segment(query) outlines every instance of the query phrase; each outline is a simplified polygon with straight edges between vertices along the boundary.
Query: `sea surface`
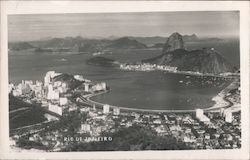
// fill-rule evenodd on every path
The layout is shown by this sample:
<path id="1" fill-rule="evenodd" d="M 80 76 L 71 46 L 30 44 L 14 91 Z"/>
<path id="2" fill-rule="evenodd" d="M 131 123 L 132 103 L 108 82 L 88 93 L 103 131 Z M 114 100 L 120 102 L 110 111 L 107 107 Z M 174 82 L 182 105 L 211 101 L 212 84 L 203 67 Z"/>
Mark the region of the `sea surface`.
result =
<path id="1" fill-rule="evenodd" d="M 111 89 L 111 91 L 105 94 L 91 98 L 97 101 L 113 105 L 125 107 L 148 109 L 157 109 L 161 110 L 172 109 L 185 109 L 206 108 L 211 106 L 215 103 L 211 99 L 219 93 L 223 88 L 227 86 L 230 82 L 222 79 L 209 77 L 189 76 L 177 74 L 167 73 L 160 71 L 143 72 L 139 71 L 124 71 L 117 68 L 91 65 L 86 64 L 86 60 L 94 56 L 88 52 L 84 54 L 64 55 L 34 54 L 24 55 L 9 55 L 9 81 L 13 83 L 19 83 L 23 80 L 42 80 L 47 71 L 53 70 L 59 72 L 74 74 L 80 74 L 94 82 L 106 82 Z M 103 55 L 103 56 L 117 60 L 121 62 L 134 62 L 161 54 L 161 50 L 123 50 Z M 228 48 L 226 48 L 227 53 L 223 53 L 225 57 L 229 59 L 234 65 L 239 66 L 239 52 Z"/>

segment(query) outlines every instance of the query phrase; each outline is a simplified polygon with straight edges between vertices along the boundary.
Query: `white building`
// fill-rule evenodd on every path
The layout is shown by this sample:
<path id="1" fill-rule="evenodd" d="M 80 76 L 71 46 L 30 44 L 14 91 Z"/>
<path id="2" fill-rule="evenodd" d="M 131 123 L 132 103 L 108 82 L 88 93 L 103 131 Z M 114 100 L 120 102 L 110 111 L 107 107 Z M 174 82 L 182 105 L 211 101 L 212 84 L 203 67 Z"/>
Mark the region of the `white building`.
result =
<path id="1" fill-rule="evenodd" d="M 220 108 L 220 115 L 223 116 L 224 116 L 225 109 L 224 108 Z"/>
<path id="2" fill-rule="evenodd" d="M 8 93 L 10 93 L 14 88 L 14 84 L 10 83 L 8 86 Z"/>
<path id="3" fill-rule="evenodd" d="M 106 90 L 106 83 L 104 82 L 100 82 L 102 83 L 97 83 L 96 85 L 92 86 L 92 91 L 97 91 Z"/>
<path id="4" fill-rule="evenodd" d="M 62 107 L 61 107 L 57 105 L 55 105 L 50 103 L 48 108 L 49 110 L 50 111 L 55 113 L 59 115 L 62 115 L 63 111 Z"/>
<path id="5" fill-rule="evenodd" d="M 31 80 L 22 80 L 22 84 L 27 85 L 33 85 L 33 81 Z"/>
<path id="6" fill-rule="evenodd" d="M 50 83 L 51 83 L 53 78 L 56 76 L 60 75 L 62 73 L 57 73 L 54 71 L 50 71 L 48 72 L 47 72 L 44 78 L 44 85 L 46 86 Z"/>
<path id="7" fill-rule="evenodd" d="M 24 85 L 20 84 L 13 90 L 13 96 L 19 96 L 23 94 L 23 86 Z"/>
<path id="8" fill-rule="evenodd" d="M 52 84 L 48 84 L 48 90 L 47 95 L 47 99 L 50 99 L 48 100 L 52 99 L 53 95 L 53 91 L 54 93 Z"/>
<path id="9" fill-rule="evenodd" d="M 116 115 L 120 115 L 120 109 L 116 107 L 114 108 L 113 109 L 113 114 Z"/>
<path id="10" fill-rule="evenodd" d="M 106 103 L 103 107 L 103 113 L 105 114 L 109 113 L 110 109 L 110 106 L 107 104 Z"/>
<path id="11" fill-rule="evenodd" d="M 225 121 L 229 123 L 231 123 L 233 120 L 232 112 L 229 111 L 225 113 Z"/>
<path id="12" fill-rule="evenodd" d="M 36 97 L 41 98 L 42 96 L 42 86 L 39 86 L 35 85 L 35 87 L 33 89 L 35 93 Z"/>
<path id="13" fill-rule="evenodd" d="M 101 82 L 100 85 L 102 86 L 102 90 L 106 90 L 106 83 L 105 82 Z"/>
<path id="14" fill-rule="evenodd" d="M 36 80 L 36 86 L 42 86 L 43 83 L 40 81 Z"/>
<path id="15" fill-rule="evenodd" d="M 198 119 L 202 122 L 210 122 L 210 119 L 206 116 L 204 115 Z"/>
<path id="16" fill-rule="evenodd" d="M 61 97 L 60 99 L 59 97 L 59 102 L 60 106 L 66 105 L 68 103 L 68 99 L 65 97 Z"/>
<path id="17" fill-rule="evenodd" d="M 59 100 L 59 91 L 58 90 L 54 90 L 52 84 L 49 84 L 48 87 L 47 99 L 50 100 Z"/>
<path id="18" fill-rule="evenodd" d="M 50 71 L 48 72 L 47 72 L 44 78 L 44 85 L 47 86 L 50 82 L 51 84 L 51 82 L 52 78 L 51 80 L 53 74 L 54 76 L 55 72 L 56 71 Z"/>
<path id="19" fill-rule="evenodd" d="M 204 111 L 201 109 L 196 109 L 196 118 L 202 117 L 204 115 Z"/>
<path id="20" fill-rule="evenodd" d="M 196 118 L 200 120 L 202 122 L 210 122 L 210 120 L 205 114 L 204 116 L 204 111 L 201 109 L 196 109 Z"/>
<path id="21" fill-rule="evenodd" d="M 89 92 L 89 84 L 88 83 L 84 83 L 84 90 L 85 92 Z"/>
<path id="22" fill-rule="evenodd" d="M 81 124 L 81 132 L 90 132 L 91 130 L 91 128 L 89 124 Z"/>

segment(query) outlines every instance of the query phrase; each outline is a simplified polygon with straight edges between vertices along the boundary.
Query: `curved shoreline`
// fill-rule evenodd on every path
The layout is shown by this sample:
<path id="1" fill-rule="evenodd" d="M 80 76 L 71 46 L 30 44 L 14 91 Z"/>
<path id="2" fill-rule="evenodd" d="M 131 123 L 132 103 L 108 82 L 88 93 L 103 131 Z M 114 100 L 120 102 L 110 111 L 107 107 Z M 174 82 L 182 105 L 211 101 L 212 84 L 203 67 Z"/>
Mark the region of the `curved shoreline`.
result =
<path id="1" fill-rule="evenodd" d="M 162 113 L 169 113 L 173 112 L 172 113 L 176 112 L 177 114 L 177 112 L 184 113 L 188 113 L 195 112 L 195 110 L 160 110 L 144 109 L 132 108 L 126 107 L 116 106 L 108 104 L 110 107 L 111 108 L 118 108 L 122 110 L 130 111 L 141 112 L 147 112 Z M 106 105 L 103 103 L 97 102 L 90 99 L 91 97 L 98 96 L 98 95 L 106 93 L 107 92 L 101 92 L 103 93 L 89 95 L 87 98 L 86 96 L 86 100 L 90 103 L 101 106 Z"/>
<path id="2" fill-rule="evenodd" d="M 196 111 L 196 109 L 188 110 L 163 110 L 145 109 L 132 108 L 126 107 L 116 106 L 108 104 L 110 107 L 111 108 L 118 108 L 122 110 L 128 111 L 143 112 L 160 113 L 192 113 Z M 220 109 L 221 108 L 228 108 L 232 106 L 234 104 L 231 101 L 227 100 L 225 96 L 220 98 L 224 99 L 222 100 L 227 103 L 225 106 L 213 107 L 218 103 L 222 103 L 219 101 L 220 102 L 214 101 L 216 102 L 213 106 L 206 108 L 202 109 L 206 112 L 207 112 Z M 109 91 L 103 91 L 105 92 L 100 92 L 95 94 L 91 94 L 83 96 L 86 100 L 86 102 L 99 106 L 101 106 L 105 105 L 104 103 L 93 101 L 95 100 L 91 100 L 91 98 L 108 92 Z M 222 90 L 219 94 L 224 91 L 227 87 L 226 88 Z M 218 94 L 216 97 L 219 96 Z"/>

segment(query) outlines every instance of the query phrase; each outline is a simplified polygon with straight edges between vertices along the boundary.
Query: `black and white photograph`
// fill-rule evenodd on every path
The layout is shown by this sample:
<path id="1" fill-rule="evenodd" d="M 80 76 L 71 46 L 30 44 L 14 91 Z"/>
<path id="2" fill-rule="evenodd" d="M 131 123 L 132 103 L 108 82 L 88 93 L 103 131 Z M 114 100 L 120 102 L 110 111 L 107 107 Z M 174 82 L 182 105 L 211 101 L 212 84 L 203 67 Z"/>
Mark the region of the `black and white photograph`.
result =
<path id="1" fill-rule="evenodd" d="M 202 11 L 161 11 L 86 13 L 11 14 L 7 15 L 8 57 L 8 101 L 9 147 L 12 152 L 26 153 L 31 152 L 40 153 L 59 152 L 120 151 L 167 151 L 226 150 L 233 151 L 242 149 L 242 87 L 240 35 L 240 10 L 204 10 Z"/>

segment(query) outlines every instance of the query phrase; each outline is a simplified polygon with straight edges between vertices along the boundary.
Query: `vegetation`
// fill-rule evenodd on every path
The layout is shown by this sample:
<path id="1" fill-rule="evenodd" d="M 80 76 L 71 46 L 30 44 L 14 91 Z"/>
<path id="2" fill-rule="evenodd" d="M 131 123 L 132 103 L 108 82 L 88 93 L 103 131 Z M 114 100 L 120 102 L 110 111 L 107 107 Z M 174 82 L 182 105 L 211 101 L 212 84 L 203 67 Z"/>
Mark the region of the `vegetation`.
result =
<path id="1" fill-rule="evenodd" d="M 26 110 L 22 110 L 12 113 L 10 113 L 9 118 L 10 116 L 10 121 L 9 126 L 10 124 L 10 129 L 14 129 L 20 127 L 42 122 L 46 120 L 44 117 L 44 111 L 43 111 L 34 105 L 30 104 L 27 103 L 22 100 L 15 97 L 11 95 L 9 95 L 9 110 L 12 111 L 21 108 L 27 108 Z"/>
<path id="2" fill-rule="evenodd" d="M 115 62 L 115 60 L 109 58 L 103 57 L 93 57 L 95 58 L 88 59 L 87 62 L 89 64 L 101 66 L 110 67 L 117 65 Z"/>
<path id="3" fill-rule="evenodd" d="M 65 74 L 66 73 L 59 75 L 53 78 L 55 79 L 52 80 L 57 81 L 61 81 L 67 84 L 70 89 L 69 90 L 69 91 L 73 90 L 82 84 L 83 82 L 80 81 L 75 79 L 73 75 Z"/>
<path id="4" fill-rule="evenodd" d="M 9 95 L 9 111 L 15 110 L 20 108 L 27 107 L 32 107 L 32 105 L 30 104 L 28 104 L 22 100 L 13 96 L 14 95 Z"/>
<path id="5" fill-rule="evenodd" d="M 21 111 L 15 114 L 10 114 L 10 129 L 14 129 L 19 127 L 26 126 L 42 122 L 46 120 L 46 118 L 44 116 L 44 112 L 38 109 L 34 108 L 31 108 L 24 111 Z"/>
<path id="6" fill-rule="evenodd" d="M 26 149 L 37 149 L 44 150 L 48 150 L 48 147 L 47 147 L 40 142 L 30 141 L 25 137 L 22 137 L 18 140 L 17 145 L 18 147 Z"/>
<path id="7" fill-rule="evenodd" d="M 159 136 L 156 132 L 149 128 L 146 128 L 138 125 L 134 125 L 128 128 L 122 128 L 117 131 L 113 133 L 107 132 L 102 133 L 101 137 L 112 137 L 112 141 L 93 142 L 87 143 L 80 143 L 67 146 L 66 148 L 61 151 L 121 151 L 142 150 L 177 150 L 188 149 L 188 147 L 182 142 L 176 141 L 178 140 L 171 136 Z"/>

